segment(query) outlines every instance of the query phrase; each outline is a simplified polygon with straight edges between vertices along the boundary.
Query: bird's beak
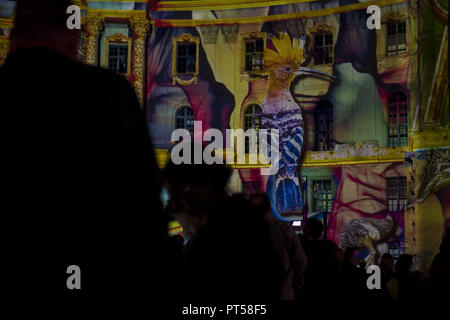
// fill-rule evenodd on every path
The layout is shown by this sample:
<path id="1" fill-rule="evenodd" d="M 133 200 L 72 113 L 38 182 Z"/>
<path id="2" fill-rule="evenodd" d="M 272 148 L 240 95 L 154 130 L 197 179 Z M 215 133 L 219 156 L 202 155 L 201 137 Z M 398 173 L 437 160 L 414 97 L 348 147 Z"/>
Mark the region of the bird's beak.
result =
<path id="1" fill-rule="evenodd" d="M 336 83 L 338 79 L 334 76 L 328 73 L 308 68 L 301 67 L 295 71 L 294 74 L 298 76 L 311 77 L 317 78 L 331 82 Z"/>

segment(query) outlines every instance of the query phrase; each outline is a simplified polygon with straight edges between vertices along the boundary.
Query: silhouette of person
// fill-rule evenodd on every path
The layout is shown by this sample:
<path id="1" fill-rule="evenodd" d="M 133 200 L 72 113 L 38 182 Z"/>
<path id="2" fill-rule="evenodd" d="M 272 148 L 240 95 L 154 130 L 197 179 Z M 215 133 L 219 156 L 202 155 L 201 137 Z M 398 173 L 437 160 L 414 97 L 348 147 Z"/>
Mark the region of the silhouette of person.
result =
<path id="1" fill-rule="evenodd" d="M 413 266 L 413 256 L 409 254 L 401 254 L 395 266 L 396 279 L 398 283 L 398 301 L 402 303 L 406 303 L 417 302 L 421 300 L 422 287 L 423 287 L 421 278 L 415 273 L 411 270 Z"/>
<path id="2" fill-rule="evenodd" d="M 307 264 L 307 259 L 299 239 L 295 232 L 289 224 L 276 218 L 272 213 L 270 199 L 266 193 L 256 193 L 251 196 L 249 200 L 257 209 L 268 223 L 273 240 L 276 244 L 284 266 L 284 276 L 282 288 L 279 297 L 280 300 L 294 300 L 296 296 L 298 296 L 303 286 L 305 272 Z"/>
<path id="3" fill-rule="evenodd" d="M 338 291 L 342 289 L 342 281 L 340 271 L 341 258 L 339 248 L 333 241 L 327 240 L 320 240 L 323 233 L 323 224 L 318 218 L 308 218 L 305 224 L 303 232 L 303 238 L 302 245 L 308 260 L 308 264 L 306 270 L 304 287 L 302 291 L 305 300 L 309 303 L 313 303 L 313 297 L 325 292 L 331 296 L 335 294 L 339 299 Z"/>
<path id="4" fill-rule="evenodd" d="M 22 0 L 17 2 L 14 25 L 10 35 L 11 52 L 0 72 L 0 84 L 2 98 L 0 121 L 0 145 L 4 152 L 0 164 L 1 183 L 4 190 L 0 195 L 2 211 L 3 260 L 8 270 L 8 283 L 1 288 L 21 296 L 81 297 L 94 298 L 107 295 L 150 295 L 156 291 L 162 297 L 164 263 L 167 238 L 167 222 L 159 199 L 160 179 L 151 141 L 134 91 L 125 79 L 108 71 L 84 65 L 75 61 L 79 31 L 66 28 L 68 0 Z M 66 283 L 70 275 L 66 269 L 72 265 L 78 266 L 81 289 L 69 290 Z"/>
<path id="5" fill-rule="evenodd" d="M 441 303 L 448 300 L 450 296 L 450 227 L 445 230 L 444 237 L 439 247 L 440 251 L 436 255 L 434 258 L 429 271 L 429 276 L 426 284 L 427 292 L 429 296 L 429 301 L 434 303 L 435 305 L 438 300 Z"/>
<path id="6" fill-rule="evenodd" d="M 268 224 L 254 206 L 241 195 L 228 195 L 225 189 L 231 173 L 231 169 L 219 164 L 209 165 L 205 163 L 194 164 L 194 152 L 191 152 L 191 164 L 182 164 L 176 165 L 170 160 L 164 171 L 164 175 L 169 187 L 170 198 L 168 207 L 174 217 L 181 223 L 189 238 L 185 251 L 184 289 L 181 299 L 190 301 L 225 302 L 231 299 L 238 301 L 272 301 L 278 299 L 283 279 L 283 266 L 270 232 Z M 180 142 L 191 145 L 190 150 L 196 150 L 195 144 L 190 142 Z"/>
<path id="7" fill-rule="evenodd" d="M 380 267 L 382 283 L 382 288 L 385 289 L 386 285 L 390 279 L 394 277 L 394 257 L 390 254 L 385 252 L 381 258 L 379 266 Z"/>

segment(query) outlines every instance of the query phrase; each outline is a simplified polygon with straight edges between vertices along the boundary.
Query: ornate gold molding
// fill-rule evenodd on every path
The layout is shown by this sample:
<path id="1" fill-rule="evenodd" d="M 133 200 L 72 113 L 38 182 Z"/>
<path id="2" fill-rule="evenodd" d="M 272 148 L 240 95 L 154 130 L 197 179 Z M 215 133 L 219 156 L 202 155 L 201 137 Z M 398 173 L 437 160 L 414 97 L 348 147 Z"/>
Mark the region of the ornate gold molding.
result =
<path id="1" fill-rule="evenodd" d="M 9 52 L 9 40 L 8 38 L 4 36 L 0 36 L 0 65 L 1 67 L 4 63 Z"/>
<path id="2" fill-rule="evenodd" d="M 77 53 L 78 61 L 84 62 L 86 58 L 87 44 L 87 34 L 83 29 L 80 33 L 80 36 L 77 49 Z"/>
<path id="3" fill-rule="evenodd" d="M 364 164 L 394 162 L 404 162 L 405 152 L 410 151 L 410 146 L 394 147 L 379 147 L 375 144 L 371 143 L 358 143 L 356 144 L 349 144 L 337 145 L 333 151 L 308 151 L 302 166 L 307 167 L 325 166 L 340 165 Z"/>
<path id="4" fill-rule="evenodd" d="M 243 109 L 246 109 L 249 105 L 256 104 L 260 106 L 261 106 L 262 103 L 264 99 L 259 99 L 256 97 L 255 96 L 251 96 L 251 98 L 250 96 L 243 107 Z"/>
<path id="5" fill-rule="evenodd" d="M 380 7 L 391 5 L 399 3 L 407 2 L 409 0 L 374 0 L 361 3 L 356 3 L 316 10 L 271 15 L 248 17 L 240 17 L 216 19 L 155 19 L 151 22 L 158 27 L 195 27 L 217 25 L 243 24 L 262 23 L 281 21 L 292 19 L 314 18 L 365 9 L 371 5 L 377 5 Z"/>
<path id="6" fill-rule="evenodd" d="M 95 65 L 97 58 L 97 50 L 98 34 L 103 23 L 103 18 L 98 16 L 93 16 L 85 19 L 84 30 L 87 39 L 86 44 L 86 52 L 85 63 Z"/>
<path id="7" fill-rule="evenodd" d="M 265 41 L 267 38 L 267 33 L 259 31 L 251 31 L 253 32 L 248 32 L 240 35 L 243 40 L 250 39 L 263 38 Z"/>
<path id="8" fill-rule="evenodd" d="M 144 18 L 137 18 L 135 17 L 130 20 L 130 24 L 134 32 L 134 44 L 133 67 L 133 86 L 135 89 L 139 102 L 143 107 L 144 87 L 145 61 L 145 40 L 147 33 L 149 25 L 149 21 Z"/>
<path id="9" fill-rule="evenodd" d="M 175 11 L 218 10 L 243 9 L 282 5 L 298 3 L 303 3 L 312 2 L 316 0 L 223 0 L 219 1 L 215 0 L 184 0 L 182 1 L 157 1 L 151 10 L 154 11 Z"/>
<path id="10" fill-rule="evenodd" d="M 0 17 L 0 28 L 8 28 L 8 29 L 13 27 L 13 18 L 10 18 Z"/>
<path id="11" fill-rule="evenodd" d="M 110 36 L 106 37 L 106 39 L 108 42 L 119 43 L 129 43 L 131 39 L 130 38 L 125 36 L 124 34 L 120 33 L 116 33 Z"/>
<path id="12" fill-rule="evenodd" d="M 313 26 L 314 27 L 307 28 L 306 33 L 308 34 L 306 35 L 311 35 L 325 33 L 333 33 L 334 31 L 334 27 L 331 25 L 324 23 L 318 23 Z"/>
<path id="13" fill-rule="evenodd" d="M 149 20 L 148 20 L 145 18 L 134 17 L 130 19 L 130 24 L 134 32 L 136 38 L 141 38 L 146 36 L 148 30 L 149 24 Z"/>
<path id="14" fill-rule="evenodd" d="M 407 15 L 405 12 L 391 11 L 390 12 L 383 14 L 381 20 L 382 23 L 393 23 L 402 21 L 406 19 Z"/>
<path id="15" fill-rule="evenodd" d="M 187 33 L 185 33 L 173 38 L 172 70 L 173 84 L 174 85 L 177 83 L 183 85 L 191 85 L 192 83 L 197 84 L 199 71 L 199 38 Z M 177 64 L 177 49 L 178 43 L 196 43 L 196 59 L 195 72 L 190 74 L 192 74 L 192 78 L 188 80 L 184 80 L 178 77 L 178 74 L 176 66 Z"/>
<path id="16" fill-rule="evenodd" d="M 93 9 L 89 8 L 87 13 L 88 17 L 95 16 L 99 16 L 105 18 L 111 18 L 128 19 L 132 17 L 135 18 L 146 19 L 146 10 L 124 10 L 118 9 L 120 10 L 114 9 Z"/>
<path id="17" fill-rule="evenodd" d="M 132 39 L 128 37 L 127 37 L 121 33 L 116 33 L 112 35 L 107 37 L 106 36 L 105 49 L 105 57 L 104 55 L 105 63 L 106 67 L 109 68 L 109 47 L 110 43 L 117 43 L 126 44 L 128 53 L 127 54 L 127 71 L 125 75 L 128 79 L 130 75 L 131 65 L 131 43 Z"/>

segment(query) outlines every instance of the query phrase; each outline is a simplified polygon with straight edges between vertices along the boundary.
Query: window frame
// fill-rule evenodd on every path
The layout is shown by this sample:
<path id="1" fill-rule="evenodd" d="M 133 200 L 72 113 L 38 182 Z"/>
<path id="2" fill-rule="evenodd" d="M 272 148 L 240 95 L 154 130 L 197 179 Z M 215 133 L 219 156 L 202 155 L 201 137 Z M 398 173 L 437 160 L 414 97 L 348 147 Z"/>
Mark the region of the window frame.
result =
<path id="1" fill-rule="evenodd" d="M 196 53 L 192 56 L 190 50 L 193 46 L 195 52 L 195 43 L 189 42 L 180 42 L 178 43 L 177 44 L 177 64 L 176 68 L 177 74 L 194 74 L 195 72 L 195 65 Z M 180 70 L 180 61 L 181 57 L 185 59 L 185 70 L 183 71 Z M 186 48 L 185 53 L 182 57 L 181 51 L 181 47 L 185 47 Z M 193 70 L 189 70 L 192 62 L 194 63 L 194 68 L 191 69 Z"/>
<path id="2" fill-rule="evenodd" d="M 243 128 L 244 132 L 249 129 L 254 128 L 257 134 L 258 134 L 260 128 L 261 122 L 262 113 L 262 109 L 260 105 L 256 103 L 248 103 L 244 109 L 243 114 Z M 248 154 L 249 152 L 249 140 L 245 138 L 245 153 Z M 252 126 L 250 127 L 247 126 L 247 119 L 250 119 L 248 118 L 252 118 Z M 258 119 L 259 123 L 258 127 L 255 128 L 254 123 L 255 125 L 255 119 Z M 259 138 L 257 141 L 257 151 L 259 148 Z M 252 109 L 252 113 L 247 113 L 247 112 L 250 108 Z M 256 108 L 260 109 L 259 110 L 259 113 L 255 112 Z M 258 117 L 254 118 L 256 114 Z"/>
<path id="3" fill-rule="evenodd" d="M 245 45 L 244 52 L 244 71 L 247 72 L 253 72 L 261 70 L 264 68 L 264 39 L 260 37 L 255 37 L 257 38 L 249 38 L 244 40 Z M 250 52 L 247 50 L 250 43 L 254 43 L 254 51 Z M 248 63 L 247 58 L 249 58 L 250 57 L 252 61 L 251 66 L 252 67 L 248 68 L 247 61 Z M 257 63 L 253 63 L 254 57 L 259 57 L 260 63 L 256 64 Z M 257 51 L 258 44 L 257 46 L 257 42 L 262 42 L 262 46 L 259 51 L 258 49 Z M 254 67 L 259 66 L 259 69 Z"/>
<path id="4" fill-rule="evenodd" d="M 400 21 L 394 21 L 386 23 L 386 56 L 393 56 L 398 54 L 407 53 L 407 24 L 405 19 Z M 389 33 L 392 26 L 395 26 L 395 34 L 390 35 Z M 399 27 L 401 24 L 403 27 L 403 31 L 401 34 L 399 31 Z M 390 50 L 390 46 L 395 46 L 395 50 Z M 405 47 L 403 49 L 399 49 L 400 45 L 402 45 Z M 390 43 L 391 39 L 394 39 L 394 44 Z"/>
<path id="5" fill-rule="evenodd" d="M 328 100 L 320 100 L 318 103 L 316 108 L 313 113 L 314 117 L 314 151 L 330 151 L 334 149 L 334 109 L 333 104 Z M 318 123 L 320 118 L 324 118 L 323 122 L 325 122 L 327 127 L 326 130 L 320 130 Z M 321 142 L 325 143 L 326 146 L 321 148 L 317 145 Z M 324 136 L 320 140 L 318 136 Z"/>
<path id="6" fill-rule="evenodd" d="M 315 177 L 310 179 L 311 185 L 311 213 L 324 213 L 324 211 L 322 206 L 321 204 L 319 209 L 315 205 L 315 196 L 319 194 L 320 195 L 327 195 L 329 201 L 328 204 L 327 212 L 326 213 L 331 213 L 333 204 L 334 192 L 333 180 L 330 178 L 325 178 Z M 323 185 L 324 182 L 329 182 L 330 189 L 328 190 L 324 189 L 318 193 L 314 190 L 316 182 L 322 185 Z M 316 200 L 319 202 L 327 201 L 327 198 L 323 199 Z M 322 210 L 317 210 L 320 209 Z"/>
<path id="7" fill-rule="evenodd" d="M 387 212 L 404 212 L 406 208 L 407 202 L 407 176 L 399 176 L 395 177 L 386 177 L 386 200 Z M 393 195 L 392 193 L 393 189 L 395 189 Z M 400 190 L 401 187 L 404 190 Z"/>
<path id="8" fill-rule="evenodd" d="M 190 120 L 195 121 L 195 113 L 193 109 L 189 106 L 181 106 L 176 109 L 175 114 L 175 129 L 184 129 L 188 130 L 191 134 L 192 136 L 194 129 L 194 123 L 192 124 L 192 128 L 189 128 L 188 124 L 187 124 L 189 119 Z M 178 124 L 178 120 L 183 120 L 184 124 L 183 126 L 179 126 Z M 192 111 L 192 115 L 188 114 L 190 113 L 187 111 Z M 191 120 L 191 115 L 192 117 L 192 119 Z M 183 114 L 180 113 L 184 112 L 183 113 Z"/>
<path id="9" fill-rule="evenodd" d="M 407 95 L 400 91 L 398 91 L 391 94 L 389 98 L 387 106 L 388 120 L 388 146 L 391 147 L 408 146 L 408 100 Z M 401 97 L 405 98 L 402 100 L 399 98 Z"/>
<path id="10" fill-rule="evenodd" d="M 249 33 L 242 34 L 241 37 L 242 54 L 241 65 L 241 74 L 251 74 L 256 71 L 259 71 L 257 70 L 247 70 L 246 66 L 247 48 L 247 42 L 262 40 L 263 47 L 261 52 L 258 51 L 258 53 L 262 53 L 261 66 L 261 70 L 265 69 L 264 68 L 265 55 L 264 54 L 266 47 L 267 37 L 267 33 L 263 32 L 247 32 Z M 247 79 L 250 80 L 252 79 Z"/>
<path id="11" fill-rule="evenodd" d="M 313 39 L 314 39 L 312 48 L 313 50 L 313 55 L 314 65 L 329 65 L 334 63 L 334 54 L 335 56 L 334 49 L 334 35 L 332 31 L 331 30 L 327 32 L 322 32 L 313 34 Z M 317 61 L 317 52 L 319 49 L 322 53 L 322 61 Z M 317 46 L 318 43 L 317 40 L 318 37 L 323 37 L 322 42 L 320 47 Z M 331 43 L 327 44 L 326 41 L 326 36 L 330 36 L 331 38 Z M 329 51 L 326 50 L 328 49 Z"/>
<path id="12" fill-rule="evenodd" d="M 120 33 L 116 33 L 112 35 L 107 37 L 106 36 L 105 47 L 105 55 L 104 59 L 106 68 L 110 71 L 110 64 L 109 66 L 110 60 L 110 45 L 112 44 L 116 44 L 124 46 L 126 45 L 127 47 L 127 69 L 126 73 L 120 73 L 116 72 L 117 74 L 122 75 L 128 78 L 130 77 L 131 67 L 131 54 L 132 40 L 130 37 L 126 37 L 124 34 Z"/>
<path id="13" fill-rule="evenodd" d="M 173 82 L 172 80 L 173 85 L 179 84 L 182 85 L 189 85 L 198 83 L 199 66 L 199 44 L 200 42 L 199 37 L 197 37 L 187 33 L 182 34 L 173 38 L 172 59 L 172 74 Z M 177 69 L 178 67 L 178 44 L 195 44 L 195 72 L 189 72 L 179 73 Z M 183 79 L 179 76 L 184 76 L 187 75 L 191 75 L 191 79 Z"/>

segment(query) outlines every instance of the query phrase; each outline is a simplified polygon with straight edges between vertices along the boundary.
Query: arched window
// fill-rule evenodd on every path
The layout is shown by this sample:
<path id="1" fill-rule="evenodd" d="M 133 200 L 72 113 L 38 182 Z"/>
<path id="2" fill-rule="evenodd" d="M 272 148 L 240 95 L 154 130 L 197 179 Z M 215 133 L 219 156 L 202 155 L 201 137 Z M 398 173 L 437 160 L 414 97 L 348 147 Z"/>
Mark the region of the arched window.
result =
<path id="1" fill-rule="evenodd" d="M 388 140 L 388 145 L 393 147 L 398 146 L 404 146 L 408 144 L 408 131 L 407 108 L 407 99 L 405 94 L 401 92 L 393 93 L 389 100 L 388 105 L 389 123 Z"/>
<path id="2" fill-rule="evenodd" d="M 316 109 L 314 112 L 314 122 L 315 151 L 324 151 L 333 150 L 334 146 L 333 133 L 333 105 L 327 100 L 321 100 L 318 104 Z"/>
<path id="3" fill-rule="evenodd" d="M 262 110 L 260 106 L 256 104 L 251 104 L 246 107 L 244 114 L 244 131 L 245 131 L 252 128 L 258 133 L 260 126 Z M 248 153 L 249 151 L 249 139 L 245 138 L 245 152 Z"/>
<path id="4" fill-rule="evenodd" d="M 176 129 L 182 128 L 183 129 L 187 129 L 192 135 L 194 128 L 194 113 L 193 109 L 187 106 L 183 106 L 183 107 L 178 108 L 176 112 L 176 126 L 175 124 Z"/>

